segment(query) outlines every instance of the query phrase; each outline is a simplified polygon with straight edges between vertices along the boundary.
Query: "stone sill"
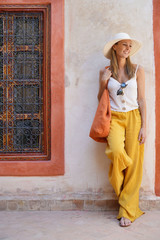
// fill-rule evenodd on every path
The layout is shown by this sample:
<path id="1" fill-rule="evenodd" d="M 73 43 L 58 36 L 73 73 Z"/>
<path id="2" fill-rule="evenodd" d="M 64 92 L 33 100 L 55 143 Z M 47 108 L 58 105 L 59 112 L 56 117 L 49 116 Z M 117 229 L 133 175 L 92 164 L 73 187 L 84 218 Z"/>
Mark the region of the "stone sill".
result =
<path id="1" fill-rule="evenodd" d="M 71 210 L 75 210 L 98 211 L 109 211 L 118 210 L 119 207 L 118 202 L 114 194 L 107 194 L 93 193 L 89 194 L 81 193 L 56 193 L 52 195 L 35 195 L 29 196 L 24 195 L 16 196 L 12 195 L 4 196 L 0 196 L 0 211 L 52 211 Z M 152 196 L 140 196 L 140 208 L 145 211 L 150 210 L 160 210 L 160 197 Z"/>

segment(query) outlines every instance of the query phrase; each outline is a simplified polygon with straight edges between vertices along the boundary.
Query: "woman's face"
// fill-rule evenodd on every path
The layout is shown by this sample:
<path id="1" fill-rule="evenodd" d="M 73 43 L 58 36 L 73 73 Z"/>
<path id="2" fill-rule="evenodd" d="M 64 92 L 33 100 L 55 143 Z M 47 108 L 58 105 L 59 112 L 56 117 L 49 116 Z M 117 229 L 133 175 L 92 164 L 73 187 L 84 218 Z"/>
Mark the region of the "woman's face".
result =
<path id="1" fill-rule="evenodd" d="M 113 48 L 116 52 L 116 55 L 119 57 L 123 58 L 127 58 L 129 56 L 132 46 L 132 41 L 130 40 L 122 40 L 120 41 L 113 46 Z"/>

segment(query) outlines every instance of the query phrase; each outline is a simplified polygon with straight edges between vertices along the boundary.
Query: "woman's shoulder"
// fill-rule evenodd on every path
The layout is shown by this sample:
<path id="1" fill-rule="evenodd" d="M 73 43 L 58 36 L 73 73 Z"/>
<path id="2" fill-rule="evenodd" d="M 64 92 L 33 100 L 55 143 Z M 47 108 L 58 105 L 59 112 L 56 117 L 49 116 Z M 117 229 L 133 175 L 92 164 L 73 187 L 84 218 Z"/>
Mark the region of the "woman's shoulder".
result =
<path id="1" fill-rule="evenodd" d="M 142 74 L 144 74 L 144 70 L 143 66 L 142 66 L 138 64 L 133 64 L 134 68 L 135 68 L 135 72 L 137 76 L 137 77 Z"/>
<path id="2" fill-rule="evenodd" d="M 141 80 L 145 78 L 145 74 L 143 66 L 139 65 L 138 66 L 137 73 L 136 74 L 138 83 L 140 81 L 141 83 Z M 139 81 L 138 82 L 138 80 L 139 80 Z"/>
<path id="3" fill-rule="evenodd" d="M 144 66 L 137 64 L 133 64 L 133 65 L 136 71 L 137 68 L 137 73 L 140 69 L 140 71 L 145 69 L 142 67 Z"/>
<path id="4" fill-rule="evenodd" d="M 140 74 L 144 73 L 144 69 L 143 66 L 137 64 L 137 74 Z"/>

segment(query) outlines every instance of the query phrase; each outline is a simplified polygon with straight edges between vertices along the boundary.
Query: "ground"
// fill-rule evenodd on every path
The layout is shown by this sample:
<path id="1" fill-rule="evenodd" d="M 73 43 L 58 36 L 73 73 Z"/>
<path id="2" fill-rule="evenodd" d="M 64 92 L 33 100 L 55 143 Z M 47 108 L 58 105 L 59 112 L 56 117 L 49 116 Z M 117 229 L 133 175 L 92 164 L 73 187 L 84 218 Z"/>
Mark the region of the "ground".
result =
<path id="1" fill-rule="evenodd" d="M 0 240 L 136 240 L 160 240 L 160 211 L 148 211 L 142 216 L 133 223 L 132 222 L 132 226 L 125 228 L 119 227 L 119 222 L 116 218 L 117 212 L 115 211 L 11 211 L 0 211 Z"/>

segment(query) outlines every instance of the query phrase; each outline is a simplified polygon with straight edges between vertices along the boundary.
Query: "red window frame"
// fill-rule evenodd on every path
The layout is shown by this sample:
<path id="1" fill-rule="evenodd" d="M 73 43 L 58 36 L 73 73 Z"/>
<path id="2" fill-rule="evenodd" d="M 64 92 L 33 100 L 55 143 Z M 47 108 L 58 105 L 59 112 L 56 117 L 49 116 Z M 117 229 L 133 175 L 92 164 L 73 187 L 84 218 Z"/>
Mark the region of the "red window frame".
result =
<path id="1" fill-rule="evenodd" d="M 160 56 L 159 52 L 160 46 L 160 4 L 159 0 L 153 0 L 153 29 L 154 43 L 154 47 L 155 67 L 155 76 L 156 90 L 155 88 L 156 102 L 155 110 L 156 118 L 156 133 L 155 148 L 156 156 L 155 175 L 155 192 L 157 196 L 160 196 L 160 110 L 159 112 L 160 104 L 160 97 L 159 99 L 160 91 Z"/>
<path id="2" fill-rule="evenodd" d="M 60 175 L 64 174 L 64 0 L 51 0 L 44 4 L 45 1 L 39 1 L 39 5 L 36 5 L 37 1 L 28 1 L 24 6 L 23 1 L 14 0 L 14 5 L 9 5 L 13 2 L 7 0 L 4 5 L 0 5 L 0 11 L 43 11 L 45 20 L 44 23 L 45 28 L 44 29 L 45 41 L 44 45 L 45 49 L 44 60 L 44 72 L 46 80 L 44 89 L 47 89 L 45 93 L 47 97 L 44 105 L 45 113 L 45 120 L 47 141 L 45 154 L 32 154 L 28 153 L 24 154 L 7 154 L 7 156 L 3 154 L 0 155 L 0 176 L 47 176 Z M 50 129 L 47 126 L 51 123 Z M 49 96 L 51 93 L 51 99 Z"/>

